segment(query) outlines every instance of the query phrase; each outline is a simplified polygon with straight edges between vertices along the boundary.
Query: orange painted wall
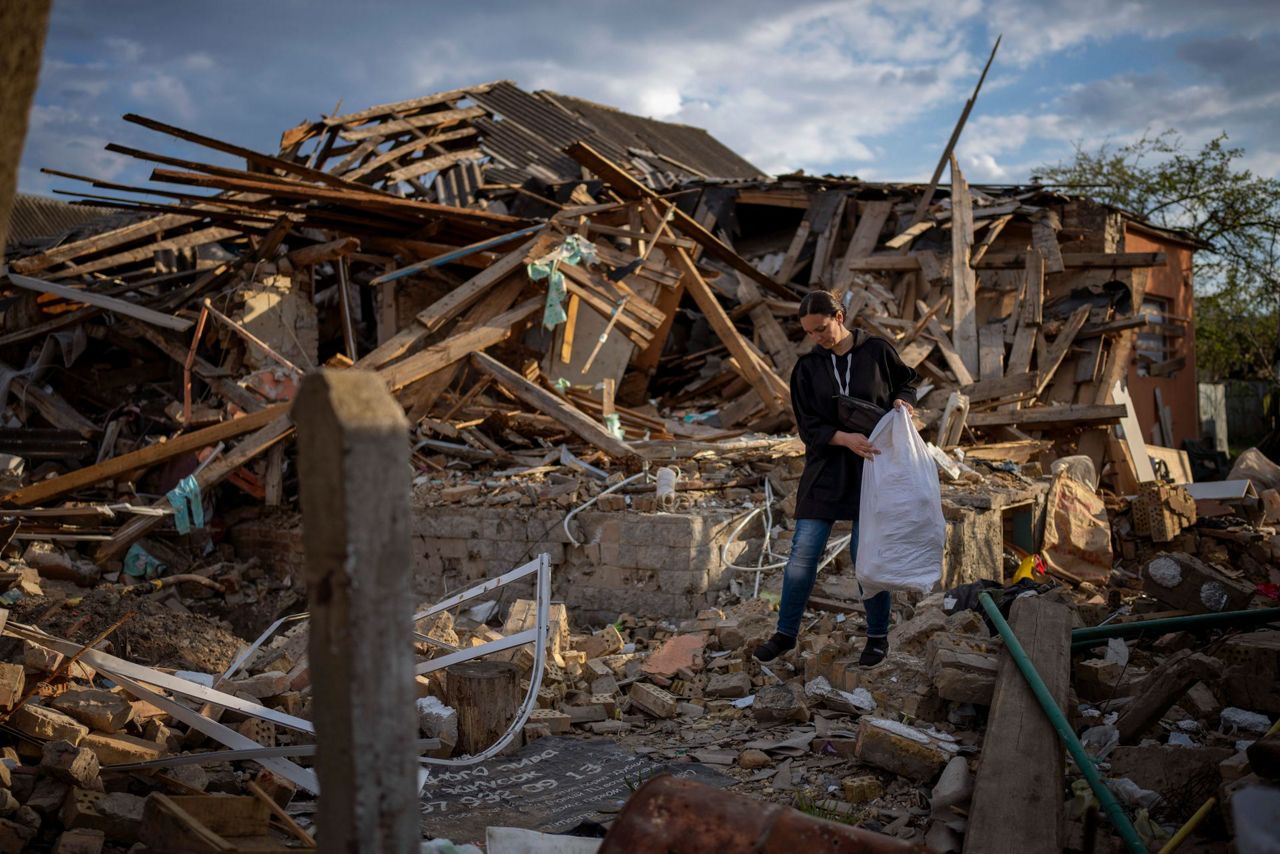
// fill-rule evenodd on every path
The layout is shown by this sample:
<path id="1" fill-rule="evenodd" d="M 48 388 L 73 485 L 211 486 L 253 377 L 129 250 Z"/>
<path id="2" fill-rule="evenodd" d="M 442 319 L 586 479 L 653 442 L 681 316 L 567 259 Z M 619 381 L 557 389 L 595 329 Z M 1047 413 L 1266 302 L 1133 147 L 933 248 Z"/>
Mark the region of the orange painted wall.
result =
<path id="1" fill-rule="evenodd" d="M 1146 377 L 1138 375 L 1136 362 L 1129 367 L 1128 386 L 1146 442 L 1153 442 L 1152 428 L 1158 422 L 1154 389 L 1160 388 L 1164 404 L 1170 408 L 1173 422 L 1173 447 L 1180 448 L 1184 439 L 1198 439 L 1200 435 L 1195 349 L 1194 302 L 1192 288 L 1193 248 L 1178 241 L 1162 239 L 1155 235 L 1126 226 L 1123 252 L 1164 252 L 1167 257 L 1165 265 L 1151 269 L 1146 294 L 1171 300 L 1168 311 L 1171 316 L 1185 319 L 1185 336 L 1169 340 L 1170 356 L 1186 356 L 1186 367 L 1167 377 Z"/>

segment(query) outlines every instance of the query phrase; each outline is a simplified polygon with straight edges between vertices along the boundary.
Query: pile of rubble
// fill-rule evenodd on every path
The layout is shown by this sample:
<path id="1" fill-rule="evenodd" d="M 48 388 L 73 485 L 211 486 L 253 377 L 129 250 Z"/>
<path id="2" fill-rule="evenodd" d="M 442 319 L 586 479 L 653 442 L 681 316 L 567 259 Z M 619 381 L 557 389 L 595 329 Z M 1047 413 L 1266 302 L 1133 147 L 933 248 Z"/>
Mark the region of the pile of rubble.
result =
<path id="1" fill-rule="evenodd" d="M 670 767 L 717 767 L 753 795 L 949 851 L 1022 832 L 1026 849 L 1098 850 L 1109 838 L 1080 767 L 1065 766 L 1055 734 L 1008 723 L 1042 718 L 976 593 L 989 588 L 1147 845 L 1157 844 L 1215 793 L 1223 807 L 1199 831 L 1207 841 L 1231 838 L 1232 796 L 1276 775 L 1270 717 L 1280 714 L 1276 631 L 1248 631 L 1275 622 L 1280 482 L 1254 468 L 1224 485 L 1190 484 L 1189 465 L 1162 479 L 1150 463 L 1181 458 L 1143 441 L 1123 379 L 1135 357 L 1153 377 L 1180 369 L 1135 353 L 1146 278 L 1163 253 L 1121 251 L 1124 213 L 1043 189 L 970 188 L 953 162 L 950 187 L 880 184 L 796 175 L 770 181 L 699 131 L 616 115 L 586 102 L 494 83 L 308 122 L 287 132 L 274 156 L 132 115 L 129 121 L 245 162 L 244 169 L 112 146 L 113 151 L 159 164 L 152 187 L 94 186 L 163 199 L 86 198 L 119 209 L 104 231 L 84 232 L 9 256 L 0 367 L 8 378 L 1 446 L 5 627 L 0 714 L 14 739 L 1 766 L 0 848 L 164 846 L 193 834 L 234 847 L 309 845 L 314 788 L 306 625 L 276 622 L 303 608 L 290 405 L 302 374 L 319 366 L 375 370 L 409 415 L 416 502 L 426 520 L 456 508 L 539 513 L 562 556 L 571 548 L 634 583 L 607 551 L 625 550 L 573 521 L 588 507 L 601 527 L 716 513 L 730 533 L 726 542 L 646 544 L 750 573 L 724 585 L 677 577 L 663 596 L 698 613 L 688 621 L 632 616 L 605 582 L 581 634 L 559 604 L 542 669 L 528 647 L 418 676 L 420 752 L 432 761 L 465 761 L 501 739 L 530 691 L 536 702 L 516 742 L 606 737 Z M 823 573 L 798 651 L 765 668 L 748 653 L 767 634 L 804 451 L 791 429 L 786 376 L 807 345 L 795 315 L 800 295 L 819 286 L 836 291 L 851 323 L 889 340 L 924 378 L 915 422 L 932 444 L 952 530 L 980 511 L 987 527 L 949 537 L 942 594 L 899 601 L 888 660 L 868 671 L 852 663 L 865 627 L 850 565 L 841 555 Z M 536 605 L 518 598 L 420 621 L 419 665 L 535 627 Z M 244 559 L 258 540 L 274 541 L 290 554 Z M 515 540 L 541 551 L 546 536 L 528 527 Z M 1220 620 L 1196 625 L 1161 621 L 1190 614 Z"/>

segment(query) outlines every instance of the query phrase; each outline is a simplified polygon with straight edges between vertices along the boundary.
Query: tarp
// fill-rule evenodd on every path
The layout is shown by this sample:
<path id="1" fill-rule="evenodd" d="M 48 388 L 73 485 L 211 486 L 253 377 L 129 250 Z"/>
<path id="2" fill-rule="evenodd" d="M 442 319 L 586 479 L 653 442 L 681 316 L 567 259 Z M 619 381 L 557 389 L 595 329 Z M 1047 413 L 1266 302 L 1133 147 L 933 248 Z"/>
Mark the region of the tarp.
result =
<path id="1" fill-rule="evenodd" d="M 564 833 L 584 823 L 615 814 L 631 793 L 647 779 L 665 773 L 726 787 L 736 781 L 703 765 L 692 763 L 660 764 L 626 751 L 610 740 L 584 740 L 566 737 L 545 737 L 532 742 L 511 756 L 495 758 L 473 766 L 433 771 L 422 792 L 421 809 L 424 838 L 444 837 L 457 842 L 482 841 L 488 826 L 520 827 L 550 833 Z"/>

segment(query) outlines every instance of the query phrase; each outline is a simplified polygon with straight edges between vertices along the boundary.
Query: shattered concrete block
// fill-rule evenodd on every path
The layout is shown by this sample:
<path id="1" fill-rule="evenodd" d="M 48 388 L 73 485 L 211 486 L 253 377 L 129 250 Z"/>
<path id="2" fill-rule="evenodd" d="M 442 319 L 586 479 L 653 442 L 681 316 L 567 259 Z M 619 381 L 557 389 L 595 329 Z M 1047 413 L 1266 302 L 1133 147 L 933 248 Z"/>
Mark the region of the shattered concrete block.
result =
<path id="1" fill-rule="evenodd" d="M 946 630 L 946 615 L 941 609 L 935 608 L 917 609 L 916 615 L 910 620 L 894 627 L 890 630 L 889 641 L 891 649 L 920 654 L 924 652 L 929 639 L 934 633 Z"/>
<path id="2" fill-rule="evenodd" d="M 25 689 L 25 671 L 22 665 L 10 663 L 0 663 L 0 708 L 5 710 L 12 709 L 21 698 Z"/>
<path id="3" fill-rule="evenodd" d="M 1073 673 L 1073 684 L 1080 697 L 1096 702 L 1103 702 L 1117 695 L 1127 695 L 1130 691 L 1120 689 L 1121 680 L 1126 674 L 1126 668 L 1118 662 L 1101 659 L 1086 659 L 1076 663 Z"/>
<path id="4" fill-rule="evenodd" d="M 704 689 L 705 696 L 710 697 L 735 699 L 748 696 L 751 692 L 753 687 L 750 677 L 744 671 L 735 673 L 719 674 L 711 676 Z"/>
<path id="5" fill-rule="evenodd" d="M 591 681 L 591 693 L 594 695 L 608 695 L 612 696 L 617 695 L 620 691 L 616 678 L 610 674 L 610 675 L 598 677 Z"/>
<path id="6" fill-rule="evenodd" d="M 438 698 L 429 696 L 417 700 L 415 705 L 419 728 L 424 737 L 440 739 L 443 744 L 452 749 L 458 742 L 458 717 L 455 709 L 446 705 Z"/>
<path id="7" fill-rule="evenodd" d="M 1197 613 L 1230 611 L 1244 609 L 1253 593 L 1252 587 L 1229 578 L 1194 556 L 1181 552 L 1161 553 L 1150 561 L 1142 571 L 1144 592 L 1173 608 Z"/>
<path id="8" fill-rule="evenodd" d="M 280 671 L 270 671 L 231 681 L 225 689 L 227 693 L 243 693 L 253 698 L 258 699 L 275 696 L 290 690 L 290 680 L 288 674 Z"/>
<path id="9" fill-rule="evenodd" d="M 637 682 L 632 685 L 628 695 L 633 706 L 643 712 L 653 717 L 664 719 L 675 717 L 678 699 L 670 693 L 656 686 L 645 683 Z"/>
<path id="10" fill-rule="evenodd" d="M 254 718 L 239 723 L 236 728 L 239 733 L 265 747 L 276 747 L 277 735 L 275 726 L 272 722 Z"/>
<path id="11" fill-rule="evenodd" d="M 0 851 L 9 851 L 18 852 L 23 851 L 36 834 L 36 830 L 14 821 L 4 818 L 0 818 Z"/>
<path id="12" fill-rule="evenodd" d="M 610 624 L 601 631 L 581 639 L 577 645 L 578 651 L 584 653 L 588 659 L 600 658 L 620 652 L 624 646 L 624 640 L 614 625 Z"/>
<path id="13" fill-rule="evenodd" d="M 883 795 L 884 791 L 883 786 L 878 778 L 871 774 L 845 778 L 841 783 L 845 801 L 855 805 L 875 800 Z"/>
<path id="14" fill-rule="evenodd" d="M 594 703 L 583 705 L 568 705 L 563 708 L 563 712 L 568 716 L 573 724 L 579 725 L 606 720 L 608 716 L 603 705 Z"/>
<path id="15" fill-rule="evenodd" d="M 993 652 L 979 652 L 965 647 L 964 643 L 952 640 L 955 636 L 935 636 L 931 643 L 929 662 L 931 678 L 939 696 L 950 701 L 990 706 L 994 689 L 999 657 Z"/>
<path id="16" fill-rule="evenodd" d="M 39 740 L 64 740 L 78 746 L 88 733 L 88 728 L 62 713 L 46 707 L 34 705 L 28 702 L 12 714 L 8 722 L 20 731 Z"/>
<path id="17" fill-rule="evenodd" d="M 624 721 L 609 720 L 609 721 L 594 722 L 587 725 L 587 729 L 592 733 L 598 735 L 621 735 L 630 732 L 631 728 L 631 724 Z"/>
<path id="18" fill-rule="evenodd" d="M 617 709 L 617 698 L 613 693 L 606 694 L 591 694 L 588 699 L 588 704 L 593 705 L 598 705 L 603 707 L 608 717 L 613 717 Z"/>
<path id="19" fill-rule="evenodd" d="M 559 735 L 571 732 L 572 720 L 569 715 L 554 709 L 534 709 L 530 714 L 528 721 L 537 724 L 546 725 L 552 734 Z"/>
<path id="20" fill-rule="evenodd" d="M 641 668 L 642 672 L 651 676 L 673 677 L 684 667 L 695 671 L 702 670 L 702 654 L 707 642 L 707 636 L 704 632 L 684 635 L 677 635 L 667 640 L 655 651 L 646 658 Z"/>
<path id="21" fill-rule="evenodd" d="M 108 839 L 127 844 L 133 843 L 137 838 L 145 802 L 143 798 L 120 792 L 102 793 L 76 788 L 68 796 L 61 812 L 62 823 L 66 829 L 88 828 L 102 831 Z"/>
<path id="22" fill-rule="evenodd" d="M 115 733 L 122 729 L 133 719 L 134 709 L 129 700 L 119 694 L 104 690 L 90 689 L 69 691 L 51 700 L 49 706 L 68 715 L 92 729 L 108 733 Z"/>
<path id="23" fill-rule="evenodd" d="M 105 843 L 105 835 L 102 831 L 86 828 L 81 828 L 62 832 L 53 850 L 53 854 L 101 854 Z"/>
<path id="24" fill-rule="evenodd" d="M 864 762 L 918 782 L 928 782 L 934 779 L 948 762 L 950 755 L 920 730 L 891 720 L 863 717 L 859 723 L 856 751 L 857 758 Z"/>
<path id="25" fill-rule="evenodd" d="M 166 748 L 151 741 L 123 734 L 88 733 L 81 741 L 81 745 L 92 751 L 96 755 L 101 766 L 149 761 L 160 757 L 166 753 Z"/>
<path id="26" fill-rule="evenodd" d="M 1114 749 L 1107 758 L 1111 766 L 1110 777 L 1128 779 L 1141 788 L 1166 796 L 1174 796 L 1190 804 L 1199 804 L 1215 793 L 1220 776 L 1219 765 L 1235 753 L 1231 748 L 1191 748 L 1163 745 L 1121 746 Z"/>
<path id="27" fill-rule="evenodd" d="M 1215 655 L 1228 666 L 1222 680 L 1220 696 L 1226 704 L 1276 716 L 1280 714 L 1280 630 L 1251 632 L 1232 639 L 1222 646 Z"/>
<path id="28" fill-rule="evenodd" d="M 938 781 L 933 788 L 930 797 L 930 809 L 933 817 L 946 817 L 953 809 L 962 808 L 968 803 L 973 792 L 973 780 L 967 760 L 964 756 L 955 756 L 950 759 Z"/>
<path id="29" fill-rule="evenodd" d="M 803 688 L 787 683 L 764 686 L 757 691 L 751 709 L 753 717 L 761 723 L 775 723 L 789 721 L 804 723 L 808 722 L 810 714 L 804 698 Z"/>
<path id="30" fill-rule="evenodd" d="M 71 787 L 67 784 L 48 777 L 42 777 L 37 780 L 31 793 L 24 803 L 43 817 L 47 818 L 58 813 L 66 799 Z"/>
<path id="31" fill-rule="evenodd" d="M 88 788 L 99 775 L 99 763 L 96 755 L 91 751 L 83 747 L 78 747 L 64 740 L 48 741 L 43 745 L 40 772 L 68 784 Z"/>
<path id="32" fill-rule="evenodd" d="M 832 685 L 844 691 L 855 692 L 859 688 L 864 688 L 871 693 L 877 707 L 882 713 L 895 712 L 926 721 L 942 720 L 945 713 L 944 703 L 929 678 L 924 658 L 894 651 L 890 653 L 879 665 L 871 668 L 860 667 L 855 660 L 835 664 L 844 668 L 838 680 L 832 680 Z"/>
<path id="33" fill-rule="evenodd" d="M 1223 732 L 1232 735 L 1239 735 L 1243 737 L 1260 736 L 1267 732 L 1271 724 L 1269 718 L 1265 715 L 1234 707 L 1222 709 L 1220 716 L 1220 725 Z"/>

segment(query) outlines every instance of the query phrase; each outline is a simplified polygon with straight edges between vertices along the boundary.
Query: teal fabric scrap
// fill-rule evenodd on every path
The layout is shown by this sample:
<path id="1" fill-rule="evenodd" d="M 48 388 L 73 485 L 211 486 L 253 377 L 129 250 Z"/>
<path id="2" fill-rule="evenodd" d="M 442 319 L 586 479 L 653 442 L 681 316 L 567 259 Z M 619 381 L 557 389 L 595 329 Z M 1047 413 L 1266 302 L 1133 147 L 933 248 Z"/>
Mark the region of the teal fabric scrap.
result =
<path id="1" fill-rule="evenodd" d="M 558 268 L 562 262 L 575 266 L 594 264 L 598 261 L 594 245 L 577 235 L 568 235 L 562 243 L 546 255 L 527 265 L 527 273 L 532 281 L 548 280 L 548 287 L 543 316 L 543 327 L 549 330 L 567 320 L 567 314 L 563 305 L 566 294 L 563 275 Z"/>
<path id="2" fill-rule="evenodd" d="M 165 496 L 174 510 L 174 521 L 177 531 L 181 534 L 189 534 L 193 529 L 204 529 L 205 523 L 200 487 L 193 476 L 187 476 Z"/>
<path id="3" fill-rule="evenodd" d="M 136 578 L 151 579 L 157 578 L 166 573 L 168 569 L 167 565 L 153 556 L 140 545 L 136 543 L 129 548 L 125 556 L 123 564 L 123 570 L 126 574 Z"/>
<path id="4" fill-rule="evenodd" d="M 604 415 L 604 425 L 608 432 L 620 441 L 624 440 L 624 432 L 621 424 L 619 415 L 615 414 Z"/>

